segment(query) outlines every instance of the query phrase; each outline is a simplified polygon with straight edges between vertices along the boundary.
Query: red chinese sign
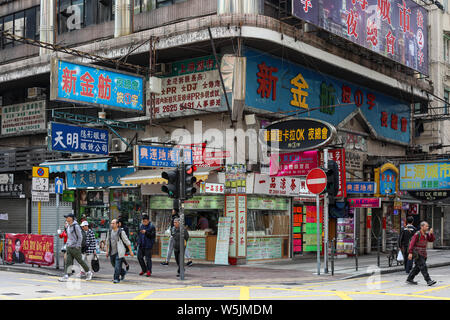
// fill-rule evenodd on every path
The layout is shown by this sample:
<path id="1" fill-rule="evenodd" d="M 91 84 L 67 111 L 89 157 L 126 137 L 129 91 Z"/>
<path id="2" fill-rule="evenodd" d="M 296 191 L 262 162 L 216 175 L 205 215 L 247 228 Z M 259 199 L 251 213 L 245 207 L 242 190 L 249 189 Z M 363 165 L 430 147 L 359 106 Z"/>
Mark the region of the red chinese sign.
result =
<path id="1" fill-rule="evenodd" d="M 270 176 L 306 176 L 311 169 L 317 168 L 318 164 L 318 151 L 307 151 L 305 152 L 298 152 L 278 154 L 272 154 L 270 164 Z"/>
<path id="2" fill-rule="evenodd" d="M 190 146 L 192 150 L 193 164 L 199 167 L 213 167 L 222 166 L 223 160 L 230 156 L 230 153 L 227 151 L 221 151 L 206 147 L 206 143 L 202 143 L 200 144 L 191 144 Z"/>
<path id="3" fill-rule="evenodd" d="M 54 237 L 52 236 L 26 234 L 6 234 L 6 261 L 12 263 L 20 263 L 33 264 L 45 266 L 51 266 L 54 262 Z"/>
<path id="4" fill-rule="evenodd" d="M 344 198 L 347 196 L 346 189 L 346 168 L 345 149 L 332 149 L 328 151 L 328 160 L 334 160 L 337 164 L 339 171 L 339 189 L 338 193 L 336 197 L 339 198 Z M 323 168 L 324 162 L 324 156 L 322 150 L 319 154 L 319 166 Z"/>

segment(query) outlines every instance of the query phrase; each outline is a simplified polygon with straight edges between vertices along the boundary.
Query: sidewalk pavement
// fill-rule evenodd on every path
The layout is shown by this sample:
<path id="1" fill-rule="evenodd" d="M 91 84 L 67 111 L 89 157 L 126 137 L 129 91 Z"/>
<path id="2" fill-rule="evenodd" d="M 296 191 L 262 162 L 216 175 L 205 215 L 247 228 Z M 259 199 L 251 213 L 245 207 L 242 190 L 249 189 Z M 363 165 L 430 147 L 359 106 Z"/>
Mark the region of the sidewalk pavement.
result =
<path id="1" fill-rule="evenodd" d="M 317 262 L 314 255 L 303 256 L 295 259 L 249 262 L 245 265 L 235 266 L 223 266 L 215 265 L 211 262 L 198 262 L 194 260 L 193 266 L 185 267 L 185 280 L 181 281 L 176 276 L 177 266 L 173 258 L 168 266 L 161 266 L 162 259 L 153 258 L 153 272 L 150 278 L 137 275 L 141 270 L 136 257 L 126 257 L 130 265 L 130 269 L 126 277 L 125 281 L 129 283 L 133 282 L 138 284 L 143 282 L 163 284 L 177 284 L 214 286 L 229 285 L 258 284 L 278 284 L 291 285 L 334 280 L 340 280 L 368 276 L 372 274 L 377 265 L 377 254 L 371 254 L 358 257 L 358 271 L 356 271 L 355 258 L 336 259 L 334 265 L 334 276 L 331 276 L 331 264 L 329 264 L 329 274 L 324 274 L 323 258 L 321 262 L 321 274 L 317 276 Z M 0 265 L 0 271 L 10 271 L 40 274 L 54 276 L 62 276 L 63 261 L 61 256 L 59 271 L 53 267 L 33 267 L 29 265 Z M 450 250 L 428 250 L 428 268 L 445 266 L 450 265 Z M 100 271 L 94 275 L 94 280 L 101 280 L 112 281 L 113 275 L 113 268 L 105 255 L 99 255 Z M 380 256 L 380 274 L 405 271 L 403 266 L 388 267 L 387 255 Z"/>

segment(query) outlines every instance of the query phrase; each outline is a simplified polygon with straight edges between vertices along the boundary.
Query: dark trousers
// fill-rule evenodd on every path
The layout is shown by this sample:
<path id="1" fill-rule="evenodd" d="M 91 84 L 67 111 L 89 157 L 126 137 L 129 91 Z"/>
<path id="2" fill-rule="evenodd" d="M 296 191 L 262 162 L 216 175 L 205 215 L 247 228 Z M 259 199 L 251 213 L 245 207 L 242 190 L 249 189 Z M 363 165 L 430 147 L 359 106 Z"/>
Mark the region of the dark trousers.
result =
<path id="1" fill-rule="evenodd" d="M 123 259 L 124 258 L 119 258 L 118 254 L 115 254 L 110 256 L 110 261 L 112 265 L 114 268 L 114 280 L 119 280 L 120 282 L 120 276 L 125 276 L 126 272 L 122 267 Z"/>
<path id="2" fill-rule="evenodd" d="M 431 279 L 428 273 L 426 262 L 427 258 L 424 257 L 420 255 L 418 255 L 414 262 L 415 262 L 414 266 L 410 273 L 409 272 L 408 280 L 413 280 L 415 276 L 419 274 L 419 272 L 421 272 L 425 280 L 425 281 L 429 282 Z"/>
<path id="3" fill-rule="evenodd" d="M 174 250 L 174 254 L 175 256 L 176 262 L 178 266 L 177 274 L 180 274 L 180 250 Z"/>
<path id="4" fill-rule="evenodd" d="M 143 248 L 139 247 L 138 252 L 138 260 L 142 270 L 142 272 L 146 272 L 148 271 L 152 272 L 152 248 Z M 144 262 L 144 258 L 145 256 L 145 260 Z"/>
<path id="5" fill-rule="evenodd" d="M 408 257 L 408 247 L 402 247 L 401 249 L 404 259 L 403 263 L 404 263 L 405 272 L 409 274 L 412 268 L 413 264 L 413 260 L 409 260 Z"/>

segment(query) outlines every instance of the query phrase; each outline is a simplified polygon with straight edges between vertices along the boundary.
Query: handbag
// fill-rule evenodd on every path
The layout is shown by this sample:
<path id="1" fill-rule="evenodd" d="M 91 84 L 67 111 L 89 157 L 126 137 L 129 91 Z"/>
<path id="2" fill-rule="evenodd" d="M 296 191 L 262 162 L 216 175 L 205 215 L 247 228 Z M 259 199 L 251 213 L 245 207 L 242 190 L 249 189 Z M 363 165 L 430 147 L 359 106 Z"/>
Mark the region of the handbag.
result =
<path id="1" fill-rule="evenodd" d="M 397 256 L 397 261 L 400 262 L 404 261 L 404 258 L 402 253 L 400 249 Z"/>
<path id="2" fill-rule="evenodd" d="M 91 262 L 91 266 L 93 271 L 96 272 L 98 272 L 100 269 L 99 260 L 97 255 L 95 255 Z"/>

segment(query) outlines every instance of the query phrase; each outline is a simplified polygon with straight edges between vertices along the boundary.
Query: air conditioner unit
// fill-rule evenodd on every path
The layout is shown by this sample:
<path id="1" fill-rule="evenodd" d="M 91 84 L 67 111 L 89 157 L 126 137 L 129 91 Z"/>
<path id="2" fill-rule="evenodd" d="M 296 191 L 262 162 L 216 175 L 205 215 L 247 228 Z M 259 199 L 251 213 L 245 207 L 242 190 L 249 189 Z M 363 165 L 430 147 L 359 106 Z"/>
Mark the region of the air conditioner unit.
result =
<path id="1" fill-rule="evenodd" d="M 172 64 L 162 63 L 155 65 L 155 70 L 154 75 L 161 76 L 169 75 L 172 71 Z"/>
<path id="2" fill-rule="evenodd" d="M 127 144 L 119 138 L 113 138 L 112 140 L 111 138 L 110 153 L 118 153 L 125 152 L 127 149 Z M 129 140 L 126 138 L 122 138 L 128 143 L 129 143 Z"/>

